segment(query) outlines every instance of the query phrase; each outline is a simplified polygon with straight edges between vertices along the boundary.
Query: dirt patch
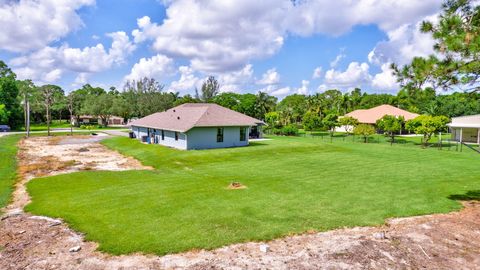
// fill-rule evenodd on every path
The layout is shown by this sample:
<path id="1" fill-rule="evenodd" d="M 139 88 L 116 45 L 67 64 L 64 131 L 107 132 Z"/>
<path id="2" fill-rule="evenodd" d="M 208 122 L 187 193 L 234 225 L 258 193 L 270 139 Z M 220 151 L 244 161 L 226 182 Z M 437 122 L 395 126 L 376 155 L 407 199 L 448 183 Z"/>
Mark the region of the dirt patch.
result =
<path id="1" fill-rule="evenodd" d="M 232 182 L 232 184 L 231 182 L 227 188 L 230 189 L 234 190 L 239 189 L 245 189 L 248 187 L 238 182 Z"/>
<path id="2" fill-rule="evenodd" d="M 55 175 L 75 172 L 85 170 L 111 170 L 116 171 L 142 169 L 152 169 L 149 167 L 145 167 L 138 161 L 132 158 L 126 157 L 117 152 L 113 151 L 98 143 L 105 136 L 97 136 L 78 135 L 74 136 L 33 137 L 19 141 L 18 166 L 19 180 L 14 191 L 12 203 L 5 208 L 6 213 L 14 213 L 21 212 L 24 206 L 29 203 L 30 199 L 26 190 L 25 184 L 32 179 L 38 177 Z"/>
<path id="3" fill-rule="evenodd" d="M 82 235 L 69 229 L 61 220 L 34 216 L 16 211 L 4 216 L 0 222 L 0 269 L 360 269 L 459 269 L 480 269 L 480 202 L 464 202 L 465 208 L 461 211 L 452 213 L 388 220 L 384 226 L 351 228 L 318 233 L 312 232 L 301 235 L 287 237 L 263 243 L 252 242 L 232 245 L 210 251 L 200 250 L 160 257 L 151 255 L 136 254 L 121 256 L 112 256 L 96 251 L 98 244 L 85 241 Z M 84 143 L 75 140 L 70 144 L 64 144 L 66 140 L 60 140 L 54 145 L 50 145 L 45 137 L 33 140 L 23 141 L 19 155 L 22 179 L 17 187 L 14 204 L 17 209 L 23 207 L 28 200 L 28 193 L 21 191 L 27 197 L 26 201 L 19 199 L 17 191 L 24 186 L 25 180 L 38 175 L 50 175 L 88 169 L 112 168 L 118 170 L 144 168 L 135 160 L 126 158 L 99 145 L 84 138 Z M 98 158 L 91 154 L 101 150 L 105 152 L 100 152 Z M 41 159 L 49 160 L 48 164 L 42 163 Z M 82 147 L 90 151 L 78 151 Z M 43 143 L 43 147 L 34 145 Z M 55 148 L 59 145 L 65 145 L 61 148 Z"/>

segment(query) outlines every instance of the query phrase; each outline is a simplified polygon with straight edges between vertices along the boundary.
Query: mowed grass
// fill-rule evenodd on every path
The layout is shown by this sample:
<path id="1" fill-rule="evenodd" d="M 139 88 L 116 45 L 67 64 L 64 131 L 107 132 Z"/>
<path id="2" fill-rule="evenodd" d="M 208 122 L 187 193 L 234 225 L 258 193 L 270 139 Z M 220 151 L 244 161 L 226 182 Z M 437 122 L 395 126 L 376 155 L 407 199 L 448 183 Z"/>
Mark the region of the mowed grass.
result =
<path id="1" fill-rule="evenodd" d="M 21 136 L 17 135 L 6 136 L 0 137 L 0 209 L 6 206 L 10 199 L 14 184 L 16 180 L 16 168 L 17 159 L 16 161 L 17 148 L 16 143 L 20 140 Z"/>
<path id="2" fill-rule="evenodd" d="M 156 169 L 152 171 L 100 172 L 84 172 L 32 180 L 27 187 L 34 200 L 26 209 L 32 213 L 63 218 L 75 229 L 85 233 L 87 239 L 98 242 L 101 250 L 116 254 L 139 252 L 163 254 L 202 248 L 210 249 L 238 242 L 266 240 L 311 230 L 322 231 L 347 226 L 360 226 L 380 224 L 387 218 L 445 212 L 460 209 L 461 205 L 448 196 L 480 189 L 480 175 L 477 169 L 480 156 L 472 152 L 459 152 L 382 144 L 342 143 L 326 143 L 314 138 L 298 138 L 276 137 L 272 140 L 253 143 L 250 147 L 196 151 L 179 151 L 156 145 L 144 145 L 135 140 L 117 137 L 104 141 L 105 145 L 127 155 L 135 157 Z M 226 187 L 233 181 L 246 185 L 248 189 L 230 190 Z"/>

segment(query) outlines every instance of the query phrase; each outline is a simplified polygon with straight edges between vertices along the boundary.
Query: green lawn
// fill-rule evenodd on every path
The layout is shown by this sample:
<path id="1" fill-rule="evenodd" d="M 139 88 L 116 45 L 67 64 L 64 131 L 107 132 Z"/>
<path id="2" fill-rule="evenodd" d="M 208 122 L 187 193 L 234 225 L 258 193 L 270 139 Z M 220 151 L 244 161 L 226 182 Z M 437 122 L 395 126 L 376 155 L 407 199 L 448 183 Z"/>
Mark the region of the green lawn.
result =
<path id="1" fill-rule="evenodd" d="M 347 226 L 364 226 L 384 223 L 384 218 L 445 212 L 461 209 L 461 204 L 449 198 L 480 189 L 479 156 L 473 152 L 458 152 L 387 144 L 335 143 L 323 142 L 317 138 L 277 137 L 272 140 L 253 143 L 250 147 L 199 151 L 179 151 L 156 145 L 144 145 L 135 140 L 119 137 L 106 140 L 104 144 L 127 155 L 136 157 L 146 165 L 156 167 L 155 171 L 85 172 L 33 180 L 27 187 L 34 200 L 27 208 L 31 213 L 63 218 L 75 229 L 85 233 L 87 239 L 99 242 L 101 250 L 116 254 L 139 252 L 162 254 L 177 252 L 198 248 L 214 248 L 233 243 L 254 240 L 265 240 L 310 230 L 326 230 Z M 225 189 L 234 180 L 249 187 L 242 190 Z"/>
<path id="2" fill-rule="evenodd" d="M 5 207 L 9 201 L 13 190 L 13 186 L 16 180 L 16 159 L 17 149 L 16 145 L 21 136 L 11 135 L 13 136 L 8 136 L 0 137 L 0 208 Z"/>
<path id="3" fill-rule="evenodd" d="M 50 126 L 51 129 L 62 128 L 70 128 L 70 122 L 67 120 L 52 120 L 52 122 Z M 30 127 L 30 131 L 47 131 L 47 124 L 45 123 L 32 123 Z M 97 124 L 91 126 L 95 127 L 94 128 L 93 131 L 99 131 L 107 129 L 126 129 L 125 127 L 111 126 L 98 128 Z M 21 127 L 19 131 L 26 131 L 25 127 Z M 85 129 L 81 129 L 77 127 L 74 127 L 75 130 L 87 130 Z"/>
<path id="4" fill-rule="evenodd" d="M 50 126 L 51 129 L 56 128 L 70 128 L 70 123 L 66 120 L 53 120 Z M 47 131 L 47 124 L 45 123 L 32 123 L 30 126 L 30 131 Z M 27 130 L 23 126 L 20 130 L 20 131 L 24 131 Z"/>

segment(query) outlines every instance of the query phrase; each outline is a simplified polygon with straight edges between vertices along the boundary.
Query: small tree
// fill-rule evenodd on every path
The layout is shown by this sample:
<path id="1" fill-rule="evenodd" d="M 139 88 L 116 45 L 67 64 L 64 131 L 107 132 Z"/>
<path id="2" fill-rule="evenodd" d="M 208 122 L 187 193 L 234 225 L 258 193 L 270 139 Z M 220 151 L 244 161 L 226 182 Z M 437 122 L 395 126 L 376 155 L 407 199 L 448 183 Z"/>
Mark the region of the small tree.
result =
<path id="1" fill-rule="evenodd" d="M 201 96 L 199 96 L 197 89 L 196 92 L 197 99 L 203 100 L 201 101 L 205 102 L 211 102 L 212 99 L 217 95 L 218 95 L 220 86 L 218 81 L 216 80 L 214 76 L 210 76 L 202 85 L 201 90 Z"/>
<path id="2" fill-rule="evenodd" d="M 364 143 L 367 143 L 368 141 L 368 137 L 374 134 L 375 134 L 375 129 L 372 125 L 366 124 L 360 124 L 356 126 L 355 127 L 353 130 L 354 134 L 357 135 L 362 136 L 364 139 Z"/>
<path id="3" fill-rule="evenodd" d="M 322 125 L 322 120 L 317 113 L 316 113 L 309 111 L 310 112 L 306 112 L 302 120 L 304 129 L 308 131 L 314 130 L 320 128 Z"/>
<path id="4" fill-rule="evenodd" d="M 86 103 L 84 109 L 84 113 L 93 115 L 101 119 L 104 126 L 107 127 L 108 125 L 108 121 L 112 115 L 113 109 L 114 99 L 119 97 L 108 94 L 102 94 L 98 96 L 90 96 L 86 99 Z"/>
<path id="5" fill-rule="evenodd" d="M 335 114 L 329 114 L 327 115 L 326 115 L 322 122 L 325 127 L 329 130 L 331 138 L 334 135 L 335 129 L 339 124 L 338 121 L 338 116 Z"/>
<path id="6" fill-rule="evenodd" d="M 277 128 L 281 127 L 281 118 L 279 112 L 273 111 L 275 112 L 269 112 L 265 114 L 265 120 L 266 122 L 269 126 L 269 128 Z"/>
<path id="7" fill-rule="evenodd" d="M 391 139 L 391 145 L 393 145 L 395 136 L 395 134 L 401 131 L 404 123 L 404 118 L 401 116 L 386 115 L 381 118 L 381 119 L 377 120 L 376 124 L 378 128 L 384 131 Z"/>
<path id="8" fill-rule="evenodd" d="M 434 134 L 441 131 L 445 129 L 446 125 L 449 121 L 448 117 L 442 116 L 421 115 L 411 120 L 407 121 L 406 126 L 405 124 L 407 130 L 412 131 L 417 134 L 423 135 L 422 144 L 425 148 L 428 144 L 428 142 Z"/>
<path id="9" fill-rule="evenodd" d="M 59 95 L 55 94 L 60 91 L 62 91 L 60 87 L 53 85 L 45 85 L 40 88 L 43 104 L 45 108 L 47 124 L 47 135 L 50 136 L 51 113 L 51 109 L 55 101 L 55 97 Z"/>
<path id="10" fill-rule="evenodd" d="M 349 116 L 347 116 L 339 119 L 339 123 L 342 127 L 343 125 L 345 130 L 347 134 L 347 135 L 351 133 L 356 125 L 360 124 L 359 123 L 357 119 Z"/>

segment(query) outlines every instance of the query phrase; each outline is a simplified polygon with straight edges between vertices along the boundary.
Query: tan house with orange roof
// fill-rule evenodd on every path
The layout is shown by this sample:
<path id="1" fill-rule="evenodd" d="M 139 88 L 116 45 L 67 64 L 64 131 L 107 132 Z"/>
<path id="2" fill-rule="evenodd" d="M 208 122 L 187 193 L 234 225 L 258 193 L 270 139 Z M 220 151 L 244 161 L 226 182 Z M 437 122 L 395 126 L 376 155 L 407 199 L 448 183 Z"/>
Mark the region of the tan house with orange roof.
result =
<path id="1" fill-rule="evenodd" d="M 352 117 L 356 119 L 361 123 L 370 124 L 374 124 L 385 115 L 401 116 L 407 121 L 416 118 L 419 114 L 409 112 L 393 106 L 386 104 L 369 109 L 358 110 L 353 111 L 345 115 Z"/>
<path id="2" fill-rule="evenodd" d="M 249 145 L 249 136 L 251 127 L 259 129 L 265 122 L 215 104 L 205 103 L 186 103 L 163 112 L 156 113 L 134 121 L 131 124 L 131 128 L 136 137 L 144 142 L 162 145 L 180 149 L 200 149 L 234 147 Z"/>
<path id="3" fill-rule="evenodd" d="M 362 109 L 356 110 L 346 114 L 344 117 L 351 117 L 357 119 L 359 123 L 375 125 L 377 121 L 386 115 L 390 115 L 400 117 L 398 116 L 402 116 L 406 121 L 416 118 L 419 114 L 409 112 L 393 106 L 391 105 L 385 104 L 373 108 L 367 109 Z M 345 130 L 345 127 L 340 127 L 338 131 Z"/>

